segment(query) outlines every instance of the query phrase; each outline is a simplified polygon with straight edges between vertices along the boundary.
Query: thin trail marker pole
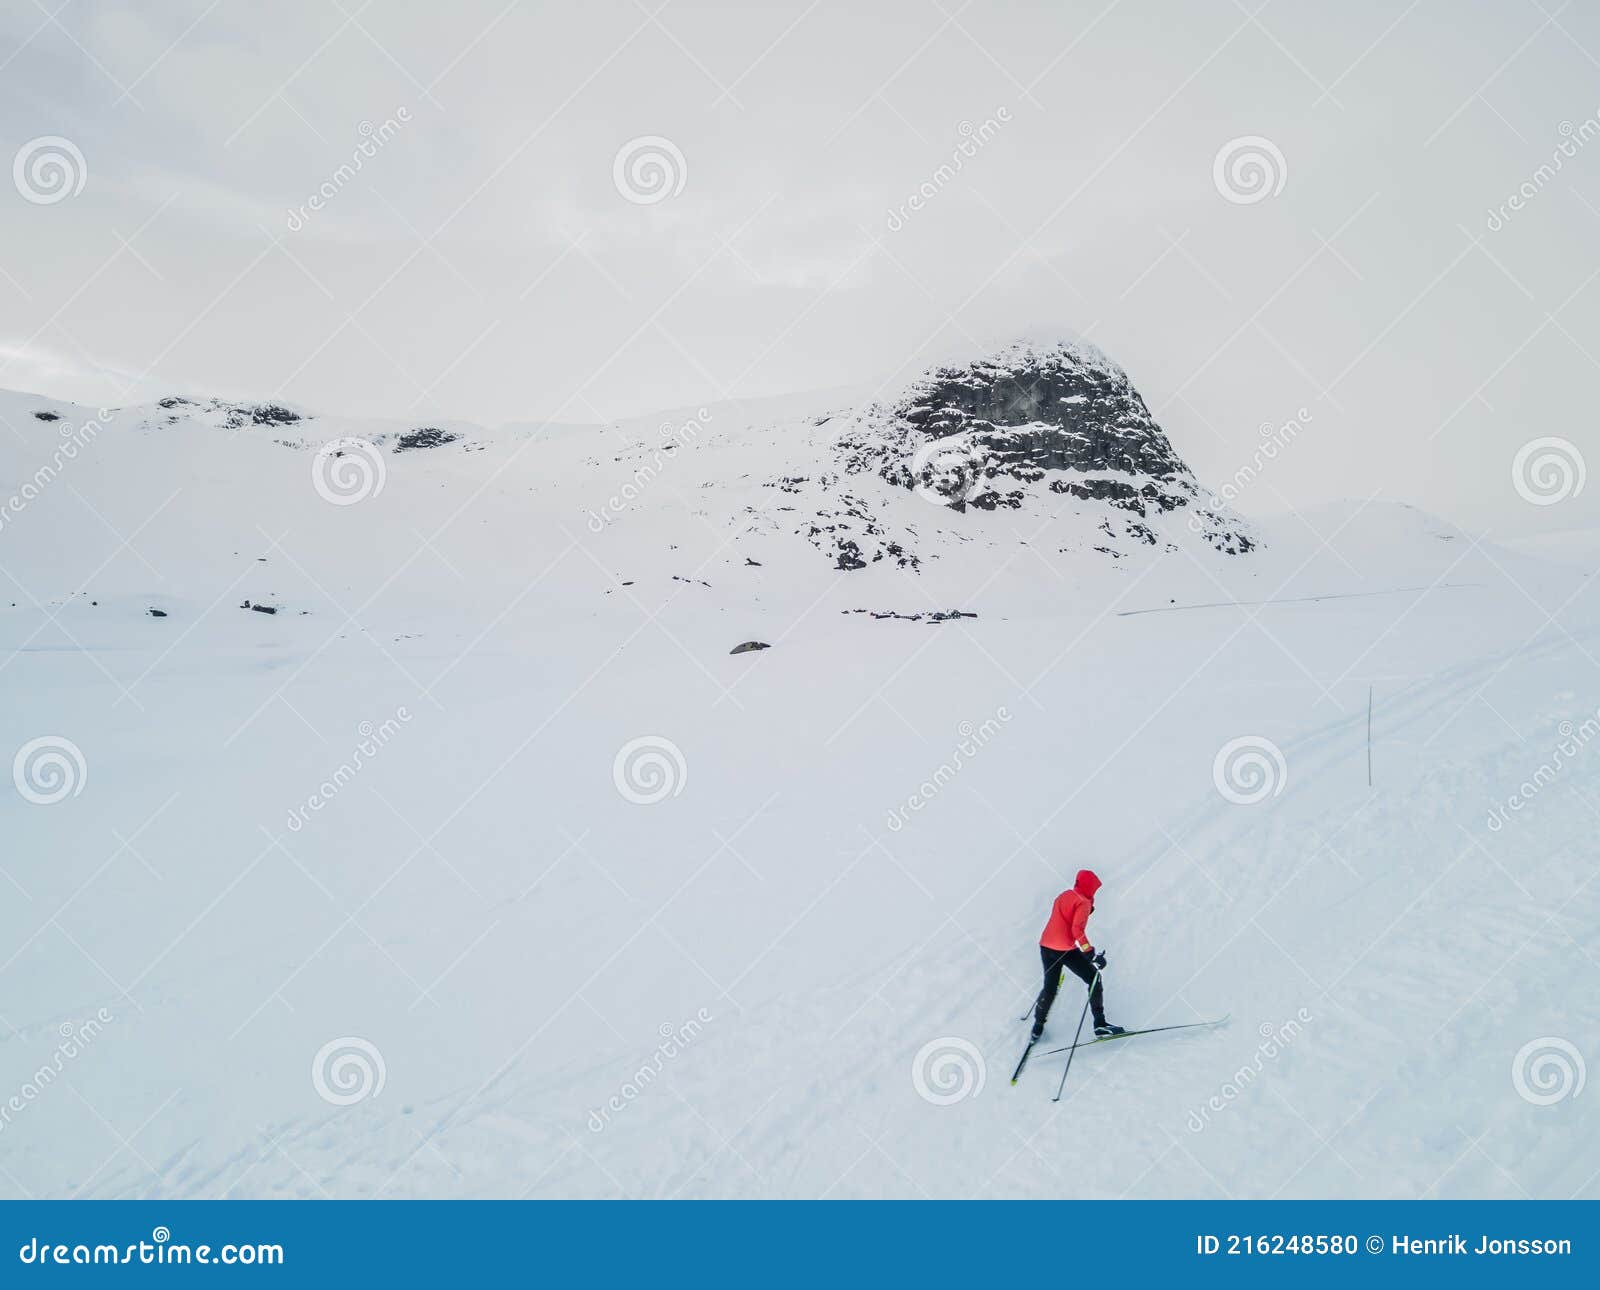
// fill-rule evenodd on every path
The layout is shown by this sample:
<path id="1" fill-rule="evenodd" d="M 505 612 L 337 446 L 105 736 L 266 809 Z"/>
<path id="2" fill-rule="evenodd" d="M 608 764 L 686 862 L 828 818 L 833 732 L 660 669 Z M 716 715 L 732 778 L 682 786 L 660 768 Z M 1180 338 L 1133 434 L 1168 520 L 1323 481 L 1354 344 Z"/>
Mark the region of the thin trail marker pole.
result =
<path id="1" fill-rule="evenodd" d="M 1370 684 L 1367 711 L 1367 757 L 1368 787 L 1372 787 L 1373 780 L 1372 765 L 1372 719 L 1373 689 Z"/>

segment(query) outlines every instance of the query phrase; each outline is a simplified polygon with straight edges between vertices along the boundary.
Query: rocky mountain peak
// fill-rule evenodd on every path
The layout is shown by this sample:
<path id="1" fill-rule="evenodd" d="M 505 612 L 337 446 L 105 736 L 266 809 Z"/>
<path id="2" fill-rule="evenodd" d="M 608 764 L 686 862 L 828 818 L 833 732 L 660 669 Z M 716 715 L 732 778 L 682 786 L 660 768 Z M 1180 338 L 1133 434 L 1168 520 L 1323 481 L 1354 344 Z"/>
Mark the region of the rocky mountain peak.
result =
<path id="1" fill-rule="evenodd" d="M 895 407 L 895 414 L 924 439 L 906 468 L 913 486 L 935 487 L 949 472 L 950 458 L 966 458 L 971 466 L 951 504 L 989 509 L 1021 506 L 1025 487 L 1046 481 L 1049 491 L 1113 504 L 1142 516 L 1190 504 L 1199 494 L 1193 478 L 1122 368 L 1092 346 L 1068 343 L 1045 346 L 1024 342 L 968 365 L 936 368 L 914 383 Z"/>
<path id="2" fill-rule="evenodd" d="M 934 367 L 915 380 L 898 398 L 848 416 L 834 441 L 841 474 L 830 484 L 838 503 L 822 511 L 827 523 L 812 524 L 805 534 L 848 570 L 885 558 L 914 569 L 920 562 L 916 533 L 900 534 L 851 482 L 870 473 L 897 490 L 906 490 L 955 512 L 1024 510 L 1088 520 L 1098 535 L 1093 550 L 1119 559 L 1134 546 L 1174 548 L 1179 532 L 1158 532 L 1152 521 L 1180 511 L 1188 533 L 1229 554 L 1247 553 L 1255 542 L 1238 518 L 1204 504 L 1201 490 L 1123 369 L 1097 348 L 1083 343 L 1022 341 L 969 363 Z"/>

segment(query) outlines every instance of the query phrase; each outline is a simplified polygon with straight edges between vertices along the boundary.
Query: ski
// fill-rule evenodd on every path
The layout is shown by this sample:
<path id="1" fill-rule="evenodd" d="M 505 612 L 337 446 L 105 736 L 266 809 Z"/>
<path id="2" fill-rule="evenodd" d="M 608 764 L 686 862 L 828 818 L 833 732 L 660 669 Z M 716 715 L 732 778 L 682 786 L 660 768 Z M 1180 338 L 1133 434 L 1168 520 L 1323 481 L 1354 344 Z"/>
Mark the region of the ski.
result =
<path id="1" fill-rule="evenodd" d="M 1011 1085 L 1016 1084 L 1034 1046 L 1038 1042 L 1037 1038 L 1030 1038 L 1019 1061 L 1011 1079 Z M 1026 1021 L 1034 1017 L 1037 1005 L 1037 1001 L 1017 1020 Z M 1058 985 L 1060 979 L 1058 975 Z"/>
<path id="2" fill-rule="evenodd" d="M 1072 1051 L 1077 1048 L 1084 1047 L 1140 1035 L 1195 1028 L 1210 1028 L 1222 1025 L 1230 1019 L 1231 1014 L 1226 1014 L 1220 1018 L 1200 1022 L 1147 1028 L 1127 1031 L 1121 1034 L 1101 1037 L 1046 1051 L 1046 1055 Z"/>
<path id="3" fill-rule="evenodd" d="M 1016 1085 L 1030 1054 L 1038 1040 L 1030 1038 L 1011 1078 L 1011 1084 Z"/>

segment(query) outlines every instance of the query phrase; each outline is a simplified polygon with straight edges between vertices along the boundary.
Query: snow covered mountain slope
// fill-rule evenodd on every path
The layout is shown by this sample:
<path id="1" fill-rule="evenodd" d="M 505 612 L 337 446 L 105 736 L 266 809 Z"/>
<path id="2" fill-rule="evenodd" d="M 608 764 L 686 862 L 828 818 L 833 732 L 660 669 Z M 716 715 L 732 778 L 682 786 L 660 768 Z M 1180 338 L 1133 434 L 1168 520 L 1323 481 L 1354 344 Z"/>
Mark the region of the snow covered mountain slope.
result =
<path id="1" fill-rule="evenodd" d="M 833 413 L 800 401 L 687 409 L 632 424 L 540 434 L 453 424 L 379 425 L 203 401 L 111 413 L 0 394 L 0 690 L 14 781 L 0 797 L 5 898 L 0 918 L 0 1192 L 54 1196 L 1298 1196 L 1595 1195 L 1600 1120 L 1575 1085 L 1600 1031 L 1600 896 L 1593 853 L 1600 607 L 1585 569 L 1545 564 L 1383 499 L 1255 522 L 1198 507 L 1199 487 L 1152 421 L 1119 456 L 1111 430 L 1141 426 L 1114 373 L 1066 347 L 1027 359 L 1045 403 L 1016 398 L 1014 353 Z M 1087 1049 L 1055 1105 L 1061 1058 L 1041 1055 L 1012 1089 L 1048 901 L 1086 864 L 1106 882 L 1091 929 L 1107 953 L 1110 1015 L 1127 1026 L 1232 1014 L 1228 1027 Z M 972 474 L 918 455 L 928 434 L 979 445 Z M 1081 1001 L 1066 990 L 1046 1038 L 1069 1043 Z M 856 542 L 862 568 L 839 567 L 840 540 Z"/>

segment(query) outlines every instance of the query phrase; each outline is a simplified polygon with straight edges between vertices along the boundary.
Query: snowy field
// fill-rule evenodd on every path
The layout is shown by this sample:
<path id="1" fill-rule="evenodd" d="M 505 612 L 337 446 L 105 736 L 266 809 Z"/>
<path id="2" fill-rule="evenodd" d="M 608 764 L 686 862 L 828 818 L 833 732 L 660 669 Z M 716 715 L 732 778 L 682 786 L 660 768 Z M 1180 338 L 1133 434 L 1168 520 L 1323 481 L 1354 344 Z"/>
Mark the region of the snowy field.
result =
<path id="1" fill-rule="evenodd" d="M 7 493 L 77 435 L 83 446 L 0 523 L 0 708 L 15 780 L 0 799 L 0 1098 L 0 1194 L 15 1197 L 1590 1197 L 1600 1194 L 1600 1114 L 1580 1086 L 1600 1028 L 1599 794 L 1600 616 L 1588 535 L 1513 548 L 1376 495 L 1305 514 L 1248 517 L 1258 548 L 1232 557 L 1190 540 L 1114 556 L 1092 550 L 1092 504 L 957 513 L 886 485 L 872 505 L 922 542 L 923 568 L 838 569 L 794 529 L 791 495 L 766 483 L 812 461 L 817 419 L 787 405 L 692 408 L 609 429 L 441 429 L 455 441 L 400 450 L 399 427 L 318 420 L 231 428 L 194 407 L 125 409 L 83 437 L 94 411 L 21 394 L 0 396 Z M 1109 1015 L 1129 1028 L 1230 1016 L 1225 1027 L 1087 1048 L 1053 1104 L 1063 1056 L 1036 1056 L 1013 1088 L 1048 903 L 1086 865 L 1105 881 L 1091 930 L 1106 953 Z M 333 504 L 325 440 L 359 434 L 383 446 L 338 466 L 382 471 Z M 1067 989 L 1045 1039 L 1069 1044 L 1081 997 Z M 703 424 L 662 455 L 658 425 Z M 976 613 L 940 623 L 855 612 Z"/>

